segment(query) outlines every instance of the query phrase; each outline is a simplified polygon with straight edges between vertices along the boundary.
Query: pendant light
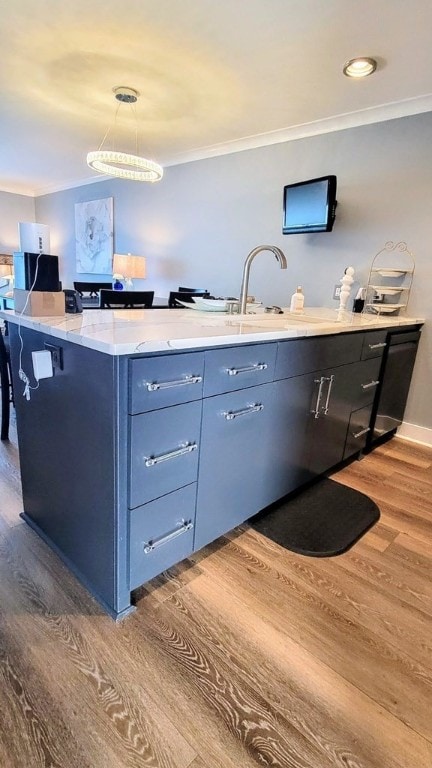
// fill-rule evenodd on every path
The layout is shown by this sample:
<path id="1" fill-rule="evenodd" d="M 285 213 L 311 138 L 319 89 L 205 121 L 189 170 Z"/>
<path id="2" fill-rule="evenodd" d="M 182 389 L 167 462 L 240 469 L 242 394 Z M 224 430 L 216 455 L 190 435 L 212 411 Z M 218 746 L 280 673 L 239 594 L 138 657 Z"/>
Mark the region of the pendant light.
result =
<path id="1" fill-rule="evenodd" d="M 135 117 L 136 129 L 135 134 L 136 154 L 130 154 L 120 151 L 103 149 L 104 144 L 110 134 L 111 126 L 107 130 L 98 150 L 87 153 L 87 164 L 93 169 L 103 174 L 129 180 L 153 182 L 160 180 L 163 175 L 163 170 L 160 165 L 139 155 L 138 144 L 138 126 L 135 108 L 132 107 Z M 123 104 L 135 105 L 140 93 L 132 88 L 126 87 L 117 87 L 113 89 L 116 99 L 119 103 L 115 114 L 114 123 L 114 129 L 119 108 Z"/>

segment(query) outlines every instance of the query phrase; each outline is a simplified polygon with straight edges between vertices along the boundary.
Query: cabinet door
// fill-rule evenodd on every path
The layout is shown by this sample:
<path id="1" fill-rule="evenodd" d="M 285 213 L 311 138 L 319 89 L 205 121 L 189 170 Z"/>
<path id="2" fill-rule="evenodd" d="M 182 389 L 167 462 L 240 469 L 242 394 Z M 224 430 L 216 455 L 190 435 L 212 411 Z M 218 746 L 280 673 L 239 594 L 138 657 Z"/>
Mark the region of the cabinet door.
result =
<path id="1" fill-rule="evenodd" d="M 195 536 L 195 550 L 200 548 L 262 509 L 274 500 L 273 480 L 277 475 L 277 469 L 274 463 L 274 447 L 272 429 L 275 398 L 273 382 L 209 398 L 204 401 L 202 427 Z"/>
<path id="2" fill-rule="evenodd" d="M 381 389 L 379 394 L 379 398 L 373 434 L 373 438 L 376 439 L 390 431 L 395 429 L 402 423 L 417 351 L 419 332 L 395 334 L 392 338 L 385 363 Z"/>
<path id="3" fill-rule="evenodd" d="M 313 391 L 310 410 L 308 434 L 308 466 L 311 477 L 324 473 L 343 459 L 347 431 L 351 413 L 351 405 L 355 383 L 356 366 L 351 364 L 317 373 L 310 381 L 309 388 Z"/>
<path id="4" fill-rule="evenodd" d="M 275 408 L 273 418 L 273 436 L 274 460 L 277 474 L 273 482 L 275 492 L 274 501 L 298 488 L 310 479 L 309 462 L 309 426 L 311 418 L 311 410 L 316 389 L 313 376 L 309 374 L 295 377 L 275 382 Z"/>

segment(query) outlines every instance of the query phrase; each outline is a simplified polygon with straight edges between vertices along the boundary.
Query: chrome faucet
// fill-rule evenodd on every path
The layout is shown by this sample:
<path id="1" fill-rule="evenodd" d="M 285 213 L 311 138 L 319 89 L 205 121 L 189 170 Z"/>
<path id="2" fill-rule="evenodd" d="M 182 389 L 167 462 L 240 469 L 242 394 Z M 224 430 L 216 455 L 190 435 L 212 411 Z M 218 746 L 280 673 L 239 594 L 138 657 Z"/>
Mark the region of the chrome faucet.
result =
<path id="1" fill-rule="evenodd" d="M 249 253 L 245 261 L 243 273 L 239 304 L 239 312 L 242 314 L 246 313 L 249 276 L 251 264 L 256 255 L 262 251 L 271 251 L 279 263 L 281 269 L 287 269 L 287 262 L 284 253 L 277 246 L 263 245 L 255 248 Z"/>

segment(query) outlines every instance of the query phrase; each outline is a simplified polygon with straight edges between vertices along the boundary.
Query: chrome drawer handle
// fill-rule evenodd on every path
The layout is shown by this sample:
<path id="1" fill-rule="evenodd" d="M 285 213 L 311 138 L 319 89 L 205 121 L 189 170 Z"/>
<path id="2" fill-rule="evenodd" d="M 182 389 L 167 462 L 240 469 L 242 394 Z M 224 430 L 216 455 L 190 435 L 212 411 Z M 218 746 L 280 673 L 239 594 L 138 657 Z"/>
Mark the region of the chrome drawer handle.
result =
<path id="1" fill-rule="evenodd" d="M 204 377 L 200 376 L 194 376 L 190 375 L 183 378 L 182 379 L 164 382 L 144 382 L 146 387 L 149 392 L 175 387 L 193 384 L 201 383 Z"/>
<path id="2" fill-rule="evenodd" d="M 144 457 L 146 467 L 151 467 L 168 460 L 176 458 L 196 450 L 199 446 L 195 443 L 188 442 L 181 444 L 180 448 L 170 452 L 158 456 Z"/>
<path id="3" fill-rule="evenodd" d="M 176 524 L 177 528 L 165 535 L 157 539 L 151 540 L 148 542 L 144 542 L 144 546 L 143 548 L 144 554 L 148 554 L 152 552 L 159 547 L 171 541 L 186 532 L 194 528 L 192 521 L 187 521 L 183 519 Z"/>
<path id="4" fill-rule="evenodd" d="M 331 393 L 332 388 L 334 380 L 334 375 L 329 376 L 331 377 L 325 377 L 325 380 L 329 381 L 329 383 L 326 400 L 324 408 L 324 415 L 327 415 L 329 408 L 329 404 Z"/>
<path id="5" fill-rule="evenodd" d="M 229 376 L 234 376 L 243 373 L 253 372 L 266 370 L 268 366 L 265 362 L 260 364 L 255 364 L 251 366 L 247 366 L 242 368 L 231 368 L 225 369 Z"/>
<path id="6" fill-rule="evenodd" d="M 315 405 L 315 409 L 312 409 L 311 413 L 313 413 L 316 420 L 317 418 L 318 420 L 320 413 L 320 403 L 322 394 L 322 390 L 325 378 L 321 377 L 320 379 L 314 379 L 314 383 L 319 385 L 319 386 L 316 403 Z"/>
<path id="7" fill-rule="evenodd" d="M 224 412 L 223 415 L 226 420 L 232 420 L 238 417 L 249 414 L 262 411 L 264 407 L 263 404 L 253 404 L 246 408 L 236 411 L 232 411 Z"/>
<path id="8" fill-rule="evenodd" d="M 362 384 L 361 386 L 363 390 L 368 390 L 368 389 L 376 387 L 380 382 L 377 380 L 372 380 L 371 382 L 366 384 Z"/>
<path id="9" fill-rule="evenodd" d="M 366 427 L 368 428 L 365 428 L 356 433 L 352 433 L 352 436 L 356 439 L 362 436 L 370 431 L 370 427 Z"/>
<path id="10" fill-rule="evenodd" d="M 372 350 L 382 348 L 387 346 L 387 343 L 385 342 L 379 342 L 381 343 L 370 344 L 368 345 L 370 350 Z"/>

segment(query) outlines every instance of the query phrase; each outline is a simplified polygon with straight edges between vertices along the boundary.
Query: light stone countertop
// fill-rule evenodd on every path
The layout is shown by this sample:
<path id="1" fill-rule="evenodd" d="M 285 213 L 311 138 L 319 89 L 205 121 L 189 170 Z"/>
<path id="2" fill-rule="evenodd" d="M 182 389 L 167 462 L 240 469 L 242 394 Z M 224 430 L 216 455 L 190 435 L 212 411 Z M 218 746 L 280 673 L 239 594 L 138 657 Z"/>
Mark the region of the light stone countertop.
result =
<path id="1" fill-rule="evenodd" d="M 9 322 L 31 329 L 114 356 L 172 350 L 189 349 L 305 337 L 416 324 L 424 322 L 424 318 L 386 315 L 339 313 L 337 309 L 318 307 L 308 307 L 301 316 L 290 314 L 288 308 L 284 308 L 284 315 L 267 314 L 258 309 L 255 314 L 229 315 L 222 313 L 176 309 L 86 310 L 81 314 L 69 314 L 59 317 L 33 317 L 17 314 L 11 310 L 0 310 L 0 316 Z"/>

